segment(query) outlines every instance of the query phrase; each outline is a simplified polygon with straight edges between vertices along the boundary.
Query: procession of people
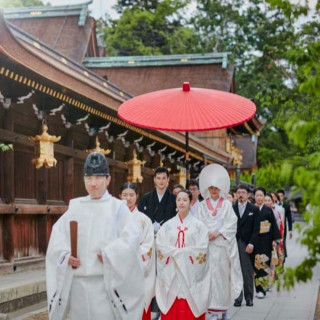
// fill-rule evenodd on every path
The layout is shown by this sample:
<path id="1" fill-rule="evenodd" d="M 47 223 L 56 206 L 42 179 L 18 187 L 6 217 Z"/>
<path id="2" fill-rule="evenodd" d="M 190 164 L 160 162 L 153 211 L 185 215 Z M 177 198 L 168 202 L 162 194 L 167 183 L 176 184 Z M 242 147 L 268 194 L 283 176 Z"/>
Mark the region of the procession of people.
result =
<path id="1" fill-rule="evenodd" d="M 277 195 L 277 201 L 260 186 L 253 191 L 255 204 L 249 202 L 250 191 L 246 185 L 238 185 L 234 193 L 230 193 L 230 179 L 227 170 L 221 165 L 211 164 L 204 167 L 197 179 L 189 181 L 188 190 L 181 185 L 174 185 L 175 194 L 168 189 L 170 176 L 166 167 L 155 168 L 154 179 L 155 188 L 140 198 L 137 185 L 125 181 L 119 192 L 119 199 L 107 192 L 111 179 L 108 162 L 103 154 L 95 152 L 88 155 L 84 165 L 84 183 L 88 195 L 71 200 L 67 211 L 55 224 L 52 231 L 46 257 L 47 298 L 49 319 L 66 319 L 69 314 L 71 320 L 109 319 L 146 320 L 157 319 L 166 320 L 205 319 L 216 320 L 221 316 L 223 320 L 229 319 L 228 310 L 232 303 L 237 307 L 241 307 L 244 298 L 247 307 L 252 307 L 255 293 L 257 298 L 263 299 L 272 286 L 277 276 L 276 268 L 281 272 L 287 255 L 285 243 L 287 231 L 287 219 L 290 238 L 292 234 L 292 220 L 290 209 L 283 205 L 283 199 Z"/>

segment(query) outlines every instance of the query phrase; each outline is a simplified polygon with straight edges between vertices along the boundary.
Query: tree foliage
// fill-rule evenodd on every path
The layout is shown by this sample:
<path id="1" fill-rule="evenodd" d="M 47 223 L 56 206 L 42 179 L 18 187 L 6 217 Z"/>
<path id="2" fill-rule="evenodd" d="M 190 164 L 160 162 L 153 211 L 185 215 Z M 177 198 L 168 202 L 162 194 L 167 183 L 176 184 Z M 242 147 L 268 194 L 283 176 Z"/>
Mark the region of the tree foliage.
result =
<path id="1" fill-rule="evenodd" d="M 182 15 L 183 9 L 187 4 L 187 2 L 178 0 L 171 1 L 165 0 L 153 4 L 152 10 L 143 7 L 139 5 L 135 5 L 131 8 L 126 8 L 121 16 L 118 20 L 109 20 L 105 29 L 107 48 L 107 55 L 112 56 L 153 55 L 183 53 L 199 52 L 199 41 L 193 28 L 187 26 L 185 20 Z"/>

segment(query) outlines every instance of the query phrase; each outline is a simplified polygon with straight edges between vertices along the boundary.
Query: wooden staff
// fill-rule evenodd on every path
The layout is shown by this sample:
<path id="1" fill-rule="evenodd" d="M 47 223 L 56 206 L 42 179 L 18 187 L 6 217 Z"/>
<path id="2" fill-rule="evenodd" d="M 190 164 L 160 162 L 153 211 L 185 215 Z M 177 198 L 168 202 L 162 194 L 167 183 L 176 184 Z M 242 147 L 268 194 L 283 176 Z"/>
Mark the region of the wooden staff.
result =
<path id="1" fill-rule="evenodd" d="M 70 221 L 70 232 L 71 250 L 71 256 L 77 258 L 77 247 L 78 229 L 78 222 L 76 221 Z M 76 267 L 71 267 L 74 269 L 76 269 Z"/>

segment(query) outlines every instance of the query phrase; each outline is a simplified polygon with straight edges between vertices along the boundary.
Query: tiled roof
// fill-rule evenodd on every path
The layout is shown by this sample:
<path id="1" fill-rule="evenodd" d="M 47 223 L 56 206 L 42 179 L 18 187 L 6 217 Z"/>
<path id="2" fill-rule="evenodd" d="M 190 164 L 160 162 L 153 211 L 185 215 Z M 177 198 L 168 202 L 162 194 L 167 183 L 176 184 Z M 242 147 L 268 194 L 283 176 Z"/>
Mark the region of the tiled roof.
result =
<path id="1" fill-rule="evenodd" d="M 92 37 L 92 33 L 95 33 L 95 20 L 88 16 L 88 6 L 92 1 L 77 5 L 59 6 L 27 7 L 29 8 L 4 9 L 4 15 L 5 19 L 32 36 L 48 45 L 53 49 L 69 57 L 73 60 L 81 63 L 87 52 Z"/>
<path id="2" fill-rule="evenodd" d="M 86 18 L 88 14 L 88 6 L 94 1 L 91 0 L 84 3 L 71 5 L 57 6 L 40 6 L 34 7 L 12 8 L 4 9 L 4 16 L 6 20 L 18 19 L 43 18 L 59 17 L 74 16 L 79 16 L 78 23 L 79 26 L 84 26 Z"/>
<path id="3" fill-rule="evenodd" d="M 223 52 L 221 53 L 190 54 L 172 55 L 146 56 L 125 56 L 117 57 L 89 58 L 85 58 L 83 62 L 87 67 L 92 68 L 103 68 L 126 67 L 141 67 L 148 66 L 146 67 L 157 66 L 176 66 L 195 65 L 216 64 L 220 64 L 222 69 L 226 69 L 228 64 L 228 55 L 232 54 L 229 52 Z"/>

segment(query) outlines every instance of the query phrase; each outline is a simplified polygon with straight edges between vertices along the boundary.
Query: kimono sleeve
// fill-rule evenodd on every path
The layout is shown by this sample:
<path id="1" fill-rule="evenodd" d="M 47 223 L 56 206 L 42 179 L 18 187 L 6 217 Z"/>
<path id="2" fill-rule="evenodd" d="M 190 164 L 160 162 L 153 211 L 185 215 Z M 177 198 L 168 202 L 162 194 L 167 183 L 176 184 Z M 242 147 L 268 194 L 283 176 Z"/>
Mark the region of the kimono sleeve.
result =
<path id="1" fill-rule="evenodd" d="M 51 234 L 46 256 L 46 282 L 49 320 L 55 320 L 64 319 L 66 313 L 73 275 L 71 268 L 68 264 L 69 257 L 71 251 L 69 237 L 70 233 L 68 227 L 65 216 L 67 215 L 68 211 L 54 224 Z"/>
<path id="2" fill-rule="evenodd" d="M 195 245 L 176 250 L 173 254 L 173 259 L 179 270 L 179 274 L 183 276 L 182 287 L 189 305 L 195 317 L 199 317 L 207 311 L 211 296 L 210 292 L 211 286 L 208 254 L 209 254 L 208 246 L 209 248 L 209 237 L 207 228 L 203 223 L 199 222 L 195 225 L 198 230 L 198 237 Z"/>
<path id="3" fill-rule="evenodd" d="M 271 228 L 271 232 L 272 240 L 280 240 L 281 238 L 281 233 L 280 233 L 276 218 L 275 217 L 273 212 L 270 208 L 270 216 Z"/>
<path id="4" fill-rule="evenodd" d="M 114 227 L 119 230 L 118 237 L 102 249 L 103 259 L 103 265 L 105 286 L 110 299 L 116 309 L 116 319 L 138 319 L 142 316 L 144 304 L 143 271 L 141 261 L 139 242 L 140 236 L 138 227 L 125 203 L 123 203 L 118 212 L 118 221 L 119 225 Z"/>
<path id="5" fill-rule="evenodd" d="M 219 231 L 225 239 L 227 239 L 230 243 L 235 238 L 237 230 L 237 224 L 238 220 L 236 215 L 235 214 L 231 204 L 228 200 L 224 200 L 224 203 L 222 209 L 220 213 L 221 217 L 220 219 L 222 220 L 221 227 Z"/>
<path id="6" fill-rule="evenodd" d="M 181 285 L 189 305 L 196 318 L 205 313 L 208 307 L 210 296 L 210 276 L 208 260 L 208 244 L 209 242 L 208 231 L 205 225 L 195 219 L 195 228 L 197 228 L 197 238 L 193 245 L 182 248 L 177 248 L 168 243 L 168 235 L 164 227 L 160 229 L 160 237 L 157 236 L 157 268 L 158 272 L 157 277 L 157 301 L 162 312 L 166 313 L 170 308 L 179 291 L 179 284 Z"/>
<path id="7" fill-rule="evenodd" d="M 143 232 L 140 247 L 142 261 L 144 274 L 145 299 L 145 311 L 148 309 L 152 299 L 155 295 L 156 264 L 154 242 L 154 229 L 150 219 L 145 215 L 143 220 L 144 224 Z"/>

